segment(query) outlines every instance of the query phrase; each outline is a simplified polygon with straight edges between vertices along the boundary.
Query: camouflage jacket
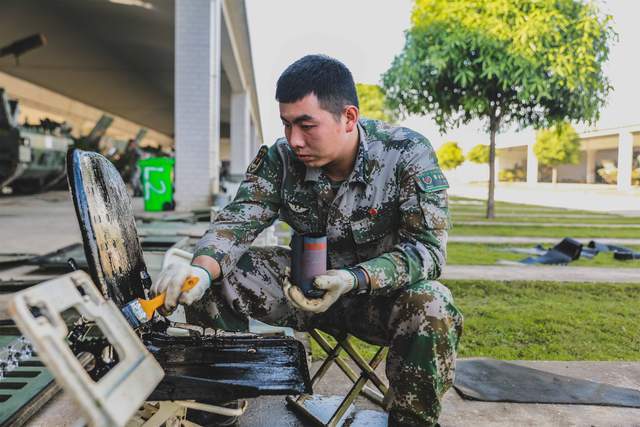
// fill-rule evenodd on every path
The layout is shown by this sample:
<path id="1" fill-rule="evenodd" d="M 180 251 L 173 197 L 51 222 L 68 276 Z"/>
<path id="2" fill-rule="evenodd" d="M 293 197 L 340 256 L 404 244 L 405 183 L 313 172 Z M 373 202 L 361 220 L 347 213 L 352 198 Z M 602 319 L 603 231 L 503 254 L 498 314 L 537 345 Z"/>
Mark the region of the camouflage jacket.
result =
<path id="1" fill-rule="evenodd" d="M 435 153 L 429 141 L 421 135 L 407 128 L 395 127 L 379 121 L 361 119 L 358 126 L 360 142 L 353 172 L 341 185 L 334 195 L 330 182 L 320 168 L 307 168 L 295 155 L 285 138 L 279 138 L 271 148 L 263 146 L 250 166 L 234 200 L 224 208 L 197 246 L 195 256 L 208 255 L 219 261 L 224 276 L 230 271 L 259 233 L 279 217 L 298 233 L 322 233 L 327 235 L 329 268 L 337 268 L 359 265 L 370 275 L 372 294 L 385 293 L 423 279 L 438 279 L 445 263 L 447 232 L 450 225 L 447 192 L 448 184 L 439 167 Z"/>

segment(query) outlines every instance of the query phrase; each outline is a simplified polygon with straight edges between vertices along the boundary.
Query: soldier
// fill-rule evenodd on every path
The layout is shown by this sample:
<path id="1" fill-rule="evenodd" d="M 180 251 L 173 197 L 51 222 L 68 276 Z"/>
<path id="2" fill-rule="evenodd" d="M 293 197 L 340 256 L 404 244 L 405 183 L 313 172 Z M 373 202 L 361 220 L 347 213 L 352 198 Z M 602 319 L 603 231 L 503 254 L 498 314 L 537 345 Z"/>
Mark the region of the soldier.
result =
<path id="1" fill-rule="evenodd" d="M 154 294 L 167 290 L 165 310 L 173 310 L 178 302 L 187 305 L 188 321 L 229 330 L 246 330 L 249 316 L 270 324 L 304 330 L 318 328 L 336 333 L 345 331 L 370 343 L 390 346 L 385 370 L 391 386 L 386 399 L 390 425 L 435 425 L 441 410 L 441 398 L 453 382 L 456 351 L 462 328 L 462 317 L 448 289 L 437 281 L 445 262 L 449 223 L 447 185 L 429 141 L 413 130 L 359 117 L 357 94 L 351 73 L 341 62 L 323 55 L 307 55 L 289 66 L 278 79 L 276 93 L 285 135 L 269 147 L 263 146 L 250 166 L 233 202 L 226 206 L 199 242 L 191 266 L 169 264 L 151 289 Z M 257 235 L 279 217 L 298 233 L 321 233 L 327 235 L 329 271 L 314 278 L 314 286 L 325 291 L 323 298 L 307 298 L 288 278 L 291 255 L 287 247 L 250 247 Z M 189 275 L 199 276 L 201 282 L 189 292 L 180 293 L 181 284 Z"/>

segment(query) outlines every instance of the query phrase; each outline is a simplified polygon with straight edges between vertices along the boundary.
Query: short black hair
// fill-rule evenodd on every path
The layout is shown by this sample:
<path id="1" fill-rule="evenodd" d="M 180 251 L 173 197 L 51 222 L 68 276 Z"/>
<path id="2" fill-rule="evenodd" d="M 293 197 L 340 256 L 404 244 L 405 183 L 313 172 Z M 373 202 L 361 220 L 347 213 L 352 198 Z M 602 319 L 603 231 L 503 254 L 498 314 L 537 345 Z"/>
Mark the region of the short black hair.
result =
<path id="1" fill-rule="evenodd" d="M 328 56 L 327 55 L 307 55 L 288 66 L 278 79 L 276 90 L 276 100 L 283 103 L 292 103 L 300 100 L 311 93 L 315 94 L 322 108 L 333 114 L 336 118 L 340 117 L 344 108 L 348 105 L 359 107 L 358 98 L 354 81 L 351 72 L 342 62 Z"/>

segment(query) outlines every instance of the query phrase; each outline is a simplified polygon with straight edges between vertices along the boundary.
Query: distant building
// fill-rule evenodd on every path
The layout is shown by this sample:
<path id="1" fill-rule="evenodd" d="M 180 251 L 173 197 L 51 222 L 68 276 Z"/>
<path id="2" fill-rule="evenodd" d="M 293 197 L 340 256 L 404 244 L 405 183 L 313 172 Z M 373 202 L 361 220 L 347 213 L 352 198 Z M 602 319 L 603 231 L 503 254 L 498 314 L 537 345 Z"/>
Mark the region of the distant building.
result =
<path id="1" fill-rule="evenodd" d="M 576 165 L 562 165 L 558 167 L 558 183 L 608 184 L 617 186 L 618 190 L 625 191 L 640 185 L 640 125 L 634 125 L 611 129 L 595 130 L 580 133 L 581 145 L 580 163 Z M 514 178 L 532 184 L 551 180 L 550 169 L 540 166 L 534 153 L 533 148 L 534 140 L 525 145 L 498 144 L 498 155 L 496 159 L 496 168 L 498 176 Z"/>

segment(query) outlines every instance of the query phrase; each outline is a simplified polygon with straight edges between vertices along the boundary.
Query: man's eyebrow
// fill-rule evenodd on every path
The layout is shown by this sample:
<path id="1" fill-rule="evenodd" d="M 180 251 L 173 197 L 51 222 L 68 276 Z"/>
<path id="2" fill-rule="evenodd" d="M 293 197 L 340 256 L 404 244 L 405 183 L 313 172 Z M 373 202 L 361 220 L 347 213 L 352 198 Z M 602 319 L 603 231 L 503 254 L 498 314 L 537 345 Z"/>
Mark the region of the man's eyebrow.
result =
<path id="1" fill-rule="evenodd" d="M 293 119 L 292 123 L 297 124 L 298 124 L 301 122 L 306 121 L 313 120 L 313 117 L 307 114 L 303 114 Z M 289 122 L 282 116 L 280 116 L 282 121 Z"/>

